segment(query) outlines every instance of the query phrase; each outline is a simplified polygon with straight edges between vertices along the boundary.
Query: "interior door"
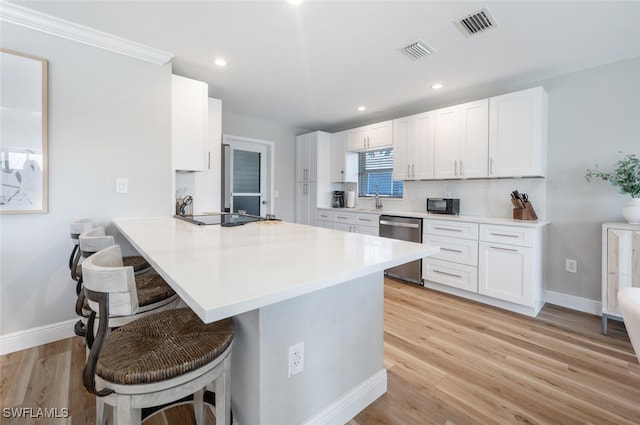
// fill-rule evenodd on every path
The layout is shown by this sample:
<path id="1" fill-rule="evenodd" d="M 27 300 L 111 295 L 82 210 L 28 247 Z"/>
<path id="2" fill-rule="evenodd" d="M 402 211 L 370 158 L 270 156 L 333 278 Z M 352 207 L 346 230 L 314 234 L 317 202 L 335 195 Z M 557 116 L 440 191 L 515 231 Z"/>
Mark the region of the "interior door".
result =
<path id="1" fill-rule="evenodd" d="M 226 201 L 231 212 L 244 211 L 248 214 L 263 216 L 269 213 L 268 202 L 268 175 L 268 149 L 266 145 L 238 139 L 226 139 L 229 146 L 227 167 L 229 179 L 229 195 Z"/>

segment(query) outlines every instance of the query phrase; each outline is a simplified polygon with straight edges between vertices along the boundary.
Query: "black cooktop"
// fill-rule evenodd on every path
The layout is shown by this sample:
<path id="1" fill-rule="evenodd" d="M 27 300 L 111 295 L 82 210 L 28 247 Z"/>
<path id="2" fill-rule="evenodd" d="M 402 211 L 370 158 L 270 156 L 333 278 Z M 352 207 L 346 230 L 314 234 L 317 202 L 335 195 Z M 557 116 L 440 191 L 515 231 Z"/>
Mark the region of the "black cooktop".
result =
<path id="1" fill-rule="evenodd" d="M 246 214 L 230 213 L 215 213 L 217 214 L 198 215 L 188 216 L 174 215 L 174 217 L 197 225 L 219 225 L 227 227 L 237 226 L 266 219 L 259 216 L 255 216 Z M 270 218 L 267 220 L 274 220 L 276 219 Z"/>

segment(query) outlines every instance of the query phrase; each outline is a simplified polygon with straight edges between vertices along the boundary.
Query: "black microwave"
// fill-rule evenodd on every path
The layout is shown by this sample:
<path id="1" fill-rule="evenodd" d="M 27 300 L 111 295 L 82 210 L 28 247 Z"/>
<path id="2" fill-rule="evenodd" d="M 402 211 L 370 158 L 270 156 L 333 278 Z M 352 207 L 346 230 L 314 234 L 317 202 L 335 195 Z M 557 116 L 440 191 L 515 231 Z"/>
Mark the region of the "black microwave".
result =
<path id="1" fill-rule="evenodd" d="M 428 198 L 426 204 L 426 208 L 427 212 L 441 214 L 458 215 L 460 206 L 460 199 L 454 198 Z"/>

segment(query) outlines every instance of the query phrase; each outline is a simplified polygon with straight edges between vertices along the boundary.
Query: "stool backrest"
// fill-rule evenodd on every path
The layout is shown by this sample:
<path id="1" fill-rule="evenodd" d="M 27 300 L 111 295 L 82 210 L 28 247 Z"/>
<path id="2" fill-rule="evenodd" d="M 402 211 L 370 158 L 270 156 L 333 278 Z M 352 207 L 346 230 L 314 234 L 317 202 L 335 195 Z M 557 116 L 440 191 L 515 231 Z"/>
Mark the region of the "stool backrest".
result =
<path id="1" fill-rule="evenodd" d="M 138 313 L 139 307 L 133 266 L 123 266 L 121 249 L 119 245 L 112 245 L 97 252 L 84 260 L 82 265 L 83 271 L 84 287 L 92 292 L 108 293 L 109 317 L 122 316 L 128 316 Z M 88 298 L 91 309 L 100 313 L 98 303 Z"/>
<path id="2" fill-rule="evenodd" d="M 114 236 L 106 235 L 104 227 L 99 226 L 82 233 L 79 237 L 80 250 L 82 257 L 86 258 L 99 251 L 115 244 Z"/>
<path id="3" fill-rule="evenodd" d="M 78 245 L 78 239 L 81 234 L 93 228 L 94 224 L 92 219 L 85 218 L 85 219 L 76 220 L 70 224 L 70 233 L 72 241 L 74 245 Z"/>
<path id="4" fill-rule="evenodd" d="M 640 287 L 630 287 L 619 290 L 617 298 L 628 334 L 638 360 L 640 361 Z"/>

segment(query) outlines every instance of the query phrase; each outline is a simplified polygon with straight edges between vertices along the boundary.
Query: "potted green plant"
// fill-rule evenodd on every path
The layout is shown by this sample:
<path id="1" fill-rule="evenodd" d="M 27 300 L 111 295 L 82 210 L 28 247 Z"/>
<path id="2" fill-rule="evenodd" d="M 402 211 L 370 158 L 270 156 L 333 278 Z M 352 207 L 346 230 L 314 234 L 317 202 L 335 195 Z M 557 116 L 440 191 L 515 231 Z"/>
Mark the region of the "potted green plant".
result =
<path id="1" fill-rule="evenodd" d="M 623 215 L 628 222 L 634 224 L 640 223 L 640 159 L 634 154 L 626 154 L 623 159 L 617 161 L 615 169 L 611 172 L 604 172 L 599 170 L 597 164 L 594 170 L 588 169 L 584 177 L 589 181 L 593 178 L 598 178 L 611 183 L 611 185 L 619 187 L 619 192 L 623 194 L 627 194 L 631 195 L 631 199 L 627 205 L 623 210 Z"/>

